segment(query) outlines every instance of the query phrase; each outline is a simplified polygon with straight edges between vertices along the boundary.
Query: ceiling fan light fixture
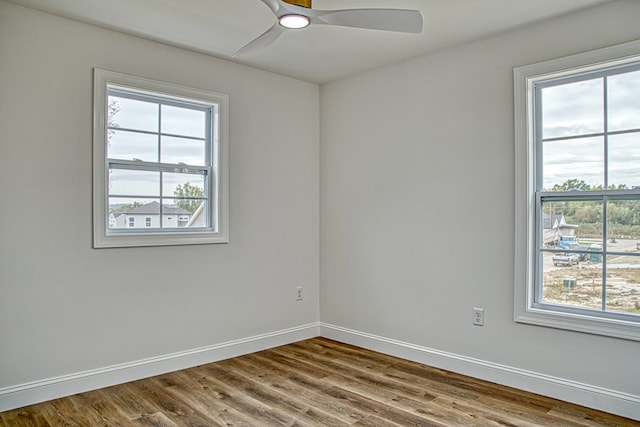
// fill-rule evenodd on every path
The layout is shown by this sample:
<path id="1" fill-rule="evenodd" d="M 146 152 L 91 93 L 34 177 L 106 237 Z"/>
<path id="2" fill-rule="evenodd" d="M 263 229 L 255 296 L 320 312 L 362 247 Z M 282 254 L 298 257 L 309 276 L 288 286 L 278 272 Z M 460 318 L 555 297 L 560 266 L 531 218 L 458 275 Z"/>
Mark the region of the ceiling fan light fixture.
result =
<path id="1" fill-rule="evenodd" d="M 289 15 L 284 15 L 279 18 L 279 22 L 281 26 L 290 29 L 301 29 L 306 27 L 311 23 L 308 17 L 303 15 L 297 14 L 287 14 Z"/>
<path id="2" fill-rule="evenodd" d="M 302 29 L 312 25 L 327 25 L 344 27 L 417 34 L 422 33 L 424 20 L 421 10 L 364 8 L 331 10 L 323 9 L 317 10 L 312 8 L 312 0 L 260 0 L 272 12 L 276 20 L 269 29 L 243 46 L 240 50 L 234 53 L 232 57 L 254 50 L 268 46 L 290 29 Z"/>

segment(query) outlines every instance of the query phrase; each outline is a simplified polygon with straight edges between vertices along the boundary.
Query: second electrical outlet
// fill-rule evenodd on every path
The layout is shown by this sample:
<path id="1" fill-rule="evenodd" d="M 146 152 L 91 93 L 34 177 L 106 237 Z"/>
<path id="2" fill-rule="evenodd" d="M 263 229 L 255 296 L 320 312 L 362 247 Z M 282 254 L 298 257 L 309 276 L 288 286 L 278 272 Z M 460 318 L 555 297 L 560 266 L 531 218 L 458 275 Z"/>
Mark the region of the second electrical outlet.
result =
<path id="1" fill-rule="evenodd" d="M 473 324 L 477 326 L 484 326 L 484 309 L 482 308 L 473 308 Z"/>
<path id="2" fill-rule="evenodd" d="M 303 287 L 301 286 L 297 287 L 296 288 L 296 301 L 300 301 L 303 300 Z"/>

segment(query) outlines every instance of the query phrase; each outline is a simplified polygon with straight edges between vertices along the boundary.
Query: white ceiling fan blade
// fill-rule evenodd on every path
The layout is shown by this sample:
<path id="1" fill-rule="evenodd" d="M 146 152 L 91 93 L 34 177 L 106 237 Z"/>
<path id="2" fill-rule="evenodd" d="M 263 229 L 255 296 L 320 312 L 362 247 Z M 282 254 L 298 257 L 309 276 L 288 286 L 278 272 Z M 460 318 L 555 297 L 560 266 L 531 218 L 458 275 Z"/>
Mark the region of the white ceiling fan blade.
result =
<path id="1" fill-rule="evenodd" d="M 423 29 L 423 17 L 421 12 L 417 10 L 391 9 L 345 9 L 343 10 L 335 10 L 329 11 L 315 10 L 310 15 L 314 18 L 313 23 L 370 29 L 410 33 L 421 33 Z"/>
<path id="2" fill-rule="evenodd" d="M 274 14 L 277 14 L 280 9 L 280 2 L 277 0 L 260 0 L 265 4 L 271 9 Z"/>
<path id="3" fill-rule="evenodd" d="M 285 30 L 277 21 L 274 25 L 262 34 L 244 46 L 233 54 L 232 57 L 235 57 L 241 54 L 258 49 L 261 49 L 267 47 L 280 37 Z"/>

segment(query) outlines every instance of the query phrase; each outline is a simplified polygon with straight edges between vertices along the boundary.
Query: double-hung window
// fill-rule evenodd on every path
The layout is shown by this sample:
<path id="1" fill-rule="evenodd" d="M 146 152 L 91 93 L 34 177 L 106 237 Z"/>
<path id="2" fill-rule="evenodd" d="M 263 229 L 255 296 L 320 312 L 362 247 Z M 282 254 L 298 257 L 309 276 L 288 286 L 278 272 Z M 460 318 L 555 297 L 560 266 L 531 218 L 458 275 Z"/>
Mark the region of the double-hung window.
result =
<path id="1" fill-rule="evenodd" d="M 514 69 L 516 126 L 516 212 L 515 321 L 636 340 L 640 340 L 640 42 L 634 42 L 601 50 Z"/>
<path id="2" fill-rule="evenodd" d="M 228 99 L 226 95 L 95 69 L 94 77 L 94 247 L 149 246 L 185 244 L 218 243 L 227 241 L 228 220 L 227 215 L 227 129 Z"/>

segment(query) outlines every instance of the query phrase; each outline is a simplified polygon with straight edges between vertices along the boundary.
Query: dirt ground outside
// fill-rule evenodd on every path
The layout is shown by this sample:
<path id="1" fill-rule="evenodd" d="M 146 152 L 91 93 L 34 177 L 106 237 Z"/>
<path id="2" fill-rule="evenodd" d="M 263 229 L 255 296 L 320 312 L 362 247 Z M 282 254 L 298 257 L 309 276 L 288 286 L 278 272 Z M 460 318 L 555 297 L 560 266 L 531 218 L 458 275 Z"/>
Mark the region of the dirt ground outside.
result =
<path id="1" fill-rule="evenodd" d="M 551 253 L 545 253 L 544 258 L 544 293 L 543 298 L 547 302 L 597 309 L 602 309 L 602 301 L 603 263 L 596 260 L 581 261 L 578 265 L 559 267 L 553 266 Z M 607 258 L 606 299 L 606 311 L 640 314 L 640 251 L 635 241 L 620 241 L 613 245 L 609 245 L 609 250 L 628 253 L 628 255 L 611 255 Z"/>

